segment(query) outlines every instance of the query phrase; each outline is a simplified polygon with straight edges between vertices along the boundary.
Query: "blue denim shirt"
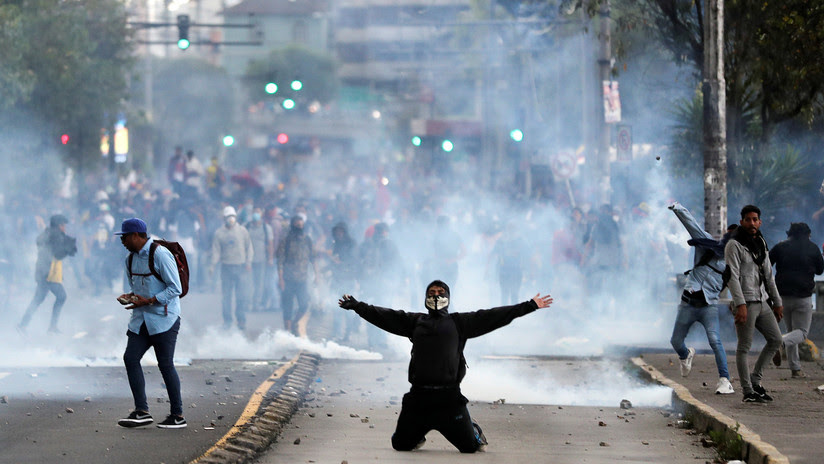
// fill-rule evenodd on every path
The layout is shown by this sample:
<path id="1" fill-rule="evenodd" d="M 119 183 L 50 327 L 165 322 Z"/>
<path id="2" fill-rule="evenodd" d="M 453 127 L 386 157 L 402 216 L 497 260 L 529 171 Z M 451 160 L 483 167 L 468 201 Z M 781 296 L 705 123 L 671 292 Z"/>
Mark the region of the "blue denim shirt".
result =
<path id="1" fill-rule="evenodd" d="M 139 252 L 135 253 L 132 262 L 131 277 L 129 281 L 131 292 L 145 298 L 156 297 L 158 304 L 134 308 L 127 328 L 132 332 L 139 333 L 141 325 L 145 322 L 149 334 L 153 335 L 169 331 L 180 315 L 180 296 L 182 289 L 175 259 L 170 251 L 162 246 L 157 246 L 154 256 L 155 269 L 164 280 L 160 280 L 151 273 L 148 262 L 149 252 L 153 239 L 149 238 Z M 127 276 L 129 276 L 128 266 L 130 262 L 126 256 Z"/>
<path id="2" fill-rule="evenodd" d="M 707 266 L 701 266 L 693 269 L 689 274 L 684 289 L 691 292 L 702 290 L 708 304 L 716 304 L 719 300 L 719 296 L 722 286 L 722 275 Z M 700 226 L 689 210 L 676 202 L 673 206 L 673 211 L 693 239 L 702 238 L 706 238 L 713 239 L 713 237 Z M 726 265 L 724 259 L 715 257 L 708 264 L 719 271 L 723 271 Z M 694 256 L 694 266 L 698 264 L 704 253 L 711 251 L 703 247 L 696 246 Z"/>

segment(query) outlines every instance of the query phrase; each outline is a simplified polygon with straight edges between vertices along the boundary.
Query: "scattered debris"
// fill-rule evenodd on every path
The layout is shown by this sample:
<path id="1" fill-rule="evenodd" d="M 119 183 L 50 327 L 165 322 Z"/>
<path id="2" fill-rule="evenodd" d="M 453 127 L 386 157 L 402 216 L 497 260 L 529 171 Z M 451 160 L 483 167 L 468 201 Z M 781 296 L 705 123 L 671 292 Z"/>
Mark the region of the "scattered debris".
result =
<path id="1" fill-rule="evenodd" d="M 70 407 L 66 407 L 65 409 L 66 413 L 71 413 L 69 414 L 76 412 Z"/>
<path id="2" fill-rule="evenodd" d="M 599 443 L 599 446 L 603 447 L 607 447 L 610 446 L 607 442 L 603 442 L 603 441 Z"/>
<path id="3" fill-rule="evenodd" d="M 632 404 L 630 400 L 624 399 L 622 399 L 620 403 L 620 408 L 623 409 L 630 409 L 632 408 Z"/>
<path id="4" fill-rule="evenodd" d="M 369 422 L 369 418 L 368 417 L 366 418 L 361 418 L 361 422 L 363 423 L 367 423 Z"/>
<path id="5" fill-rule="evenodd" d="M 212 385 L 214 384 L 214 380 L 212 379 L 206 379 L 205 382 L 206 385 Z"/>
<path id="6" fill-rule="evenodd" d="M 5 396 L 0 396 L 0 403 L 3 404 L 8 404 L 8 396 L 4 395 Z"/>
<path id="7" fill-rule="evenodd" d="M 298 445 L 302 442 L 301 441 L 300 437 L 299 437 L 295 439 L 293 443 L 294 445 Z"/>
<path id="8" fill-rule="evenodd" d="M 84 397 L 84 402 L 90 403 L 92 401 L 91 398 L 92 397 L 86 397 L 85 399 Z"/>
<path id="9" fill-rule="evenodd" d="M 702 437 L 701 440 L 702 445 L 706 448 L 711 448 L 715 446 L 715 442 L 711 439 L 706 437 Z"/>
<path id="10" fill-rule="evenodd" d="M 605 422 L 601 421 L 598 422 L 598 423 L 599 426 L 604 427 L 608 425 Z"/>
<path id="11" fill-rule="evenodd" d="M 648 446 L 650 443 L 647 441 L 642 441 L 642 443 L 641 441 L 642 445 L 644 445 Z"/>
<path id="12" fill-rule="evenodd" d="M 359 416 L 359 415 L 354 413 L 350 413 L 349 417 L 352 418 L 358 418 Z"/>

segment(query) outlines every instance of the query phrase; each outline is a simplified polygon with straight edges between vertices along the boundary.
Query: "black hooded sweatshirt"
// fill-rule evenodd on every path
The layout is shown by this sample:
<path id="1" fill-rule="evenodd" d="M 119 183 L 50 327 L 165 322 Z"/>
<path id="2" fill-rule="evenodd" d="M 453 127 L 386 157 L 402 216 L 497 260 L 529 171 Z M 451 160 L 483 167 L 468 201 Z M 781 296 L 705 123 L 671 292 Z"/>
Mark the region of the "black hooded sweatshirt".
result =
<path id="1" fill-rule="evenodd" d="M 466 365 L 463 352 L 467 339 L 483 335 L 508 324 L 516 318 L 531 313 L 539 307 L 532 299 L 519 304 L 469 312 L 449 313 L 434 311 L 428 313 L 412 313 L 374 306 L 360 301 L 354 309 L 359 316 L 376 326 L 390 333 L 409 338 L 412 343 L 411 357 L 408 373 L 408 381 L 415 387 L 458 387 L 466 373 Z"/>

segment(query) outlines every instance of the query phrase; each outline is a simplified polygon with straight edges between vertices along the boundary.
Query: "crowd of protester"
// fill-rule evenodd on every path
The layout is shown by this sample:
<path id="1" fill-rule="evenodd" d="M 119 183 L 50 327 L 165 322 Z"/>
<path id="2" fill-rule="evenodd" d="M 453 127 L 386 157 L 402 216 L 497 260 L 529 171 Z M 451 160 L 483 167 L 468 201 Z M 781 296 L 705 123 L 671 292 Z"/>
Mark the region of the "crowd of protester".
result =
<path id="1" fill-rule="evenodd" d="M 217 158 L 202 163 L 193 152 L 177 148 L 168 163 L 165 175 L 150 178 L 134 170 L 111 179 L 106 176 L 85 179 L 93 187 L 75 197 L 64 198 L 54 192 L 7 192 L 2 209 L 3 238 L 0 251 L 5 290 L 26 284 L 34 262 L 34 241 L 53 213 L 68 217 L 70 234 L 78 238 L 79 253 L 65 264 L 77 285 L 91 289 L 94 295 L 110 295 L 122 289 L 124 250 L 113 233 L 124 218 L 144 218 L 152 235 L 181 243 L 189 257 L 191 293 L 220 290 L 219 277 L 211 271 L 215 232 L 224 225 L 226 207 L 234 209 L 237 223 L 251 232 L 255 257 L 245 287 L 245 311 L 279 311 L 293 304 L 280 298 L 288 288 L 278 274 L 287 258 L 283 246 L 297 217 L 301 219 L 303 232 L 312 244 L 310 275 L 306 278 L 308 302 L 298 315 L 308 310 L 330 310 L 341 293 L 357 294 L 367 301 L 418 310 L 422 303 L 421 286 L 437 278 L 448 282 L 458 296 L 463 289 L 482 288 L 489 307 L 528 299 L 521 289 L 549 287 L 554 295 L 578 298 L 585 304 L 598 300 L 598 311 L 614 314 L 623 300 L 619 290 L 656 298 L 687 261 L 688 249 L 675 224 L 653 220 L 652 213 L 669 199 L 660 197 L 660 205 L 600 205 L 579 190 L 573 200 L 563 188 L 556 194 L 526 199 L 518 186 L 491 193 L 461 173 L 435 172 L 405 164 L 366 171 L 343 161 L 323 169 L 311 164 L 282 180 L 268 163 L 252 170 L 221 163 Z M 362 326 L 342 313 L 335 318 L 335 337 L 345 340 Z M 369 332 L 370 344 L 381 345 L 377 334 Z M 294 331 L 291 317 L 284 319 L 284 327 Z M 645 271 L 654 260 L 656 269 Z"/>

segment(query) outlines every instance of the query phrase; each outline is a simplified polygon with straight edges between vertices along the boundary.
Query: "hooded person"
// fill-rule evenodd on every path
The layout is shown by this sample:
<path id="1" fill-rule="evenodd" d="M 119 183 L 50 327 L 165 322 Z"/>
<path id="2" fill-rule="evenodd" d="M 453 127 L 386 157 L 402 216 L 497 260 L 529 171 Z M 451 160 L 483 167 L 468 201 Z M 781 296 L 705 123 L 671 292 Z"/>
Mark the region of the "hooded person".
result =
<path id="1" fill-rule="evenodd" d="M 35 267 L 35 280 L 37 284 L 35 294 L 18 326 L 19 331 L 25 331 L 32 317 L 49 292 L 55 294 L 55 301 L 53 306 L 49 332 L 54 333 L 60 332 L 57 326 L 61 310 L 68 296 L 62 283 L 63 277 L 62 259 L 77 253 L 76 239 L 67 235 L 65 231 L 68 220 L 62 213 L 51 216 L 49 226 L 38 237 L 36 241 L 38 252 Z"/>
<path id="2" fill-rule="evenodd" d="M 316 281 L 319 275 L 312 240 L 304 231 L 305 221 L 302 215 L 296 214 L 291 218 L 289 233 L 279 242 L 276 254 L 278 277 L 278 284 L 281 291 L 281 300 L 283 313 L 284 329 L 298 336 L 298 323 L 308 310 L 310 303 L 309 282 L 310 270 Z"/>
<path id="3" fill-rule="evenodd" d="M 478 337 L 508 324 L 516 318 L 550 306 L 553 300 L 550 295 L 542 296 L 538 294 L 532 299 L 515 305 L 458 313 L 450 312 L 450 289 L 444 281 L 436 280 L 426 286 L 425 303 L 426 313 L 414 313 L 380 307 L 360 302 L 350 295 L 343 295 L 339 302 L 340 307 L 353 311 L 366 321 L 387 332 L 410 339 L 412 346 L 408 375 L 411 388 L 404 396 L 396 428 L 391 440 L 394 450 L 410 451 L 423 446 L 428 431 L 437 430 L 462 453 L 473 453 L 484 449 L 487 443 L 479 425 L 471 419 L 466 405 L 468 401 L 461 393 L 460 384 L 466 373 L 466 364 L 463 352 L 468 339 Z"/>

